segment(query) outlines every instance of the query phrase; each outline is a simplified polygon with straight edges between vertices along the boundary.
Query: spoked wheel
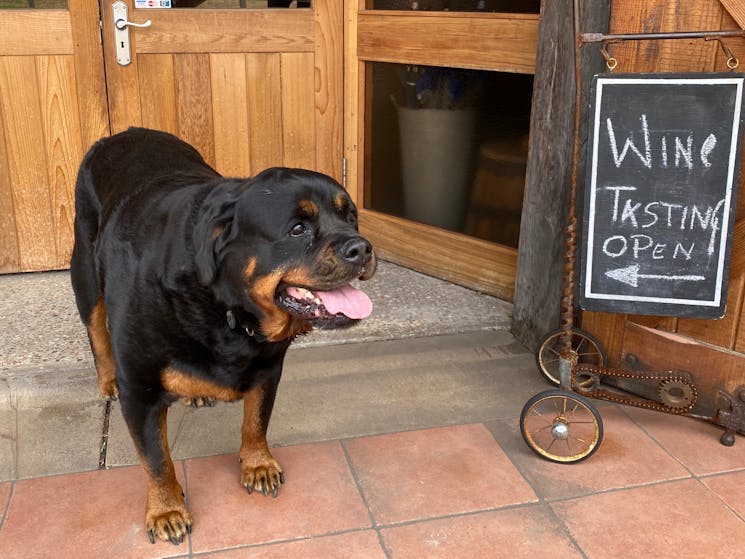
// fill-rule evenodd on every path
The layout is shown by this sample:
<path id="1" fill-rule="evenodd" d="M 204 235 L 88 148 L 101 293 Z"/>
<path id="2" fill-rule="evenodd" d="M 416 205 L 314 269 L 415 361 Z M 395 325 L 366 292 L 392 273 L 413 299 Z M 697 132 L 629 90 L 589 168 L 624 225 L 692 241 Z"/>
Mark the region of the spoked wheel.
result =
<path id="1" fill-rule="evenodd" d="M 602 420 L 597 410 L 587 399 L 563 390 L 550 390 L 535 395 L 524 405 L 520 419 L 521 433 L 527 445 L 535 452 L 542 457 L 555 462 L 564 463 L 578 462 L 591 456 L 600 446 L 603 436 Z"/>
<path id="2" fill-rule="evenodd" d="M 544 378 L 551 384 L 558 387 L 560 384 L 559 365 L 562 342 L 563 330 L 558 329 L 549 333 L 541 340 L 536 356 L 536 362 L 539 370 Z M 579 363 L 601 367 L 605 366 L 607 359 L 601 344 L 593 335 L 580 329 L 572 328 L 571 345 L 569 356 L 573 368 Z"/>

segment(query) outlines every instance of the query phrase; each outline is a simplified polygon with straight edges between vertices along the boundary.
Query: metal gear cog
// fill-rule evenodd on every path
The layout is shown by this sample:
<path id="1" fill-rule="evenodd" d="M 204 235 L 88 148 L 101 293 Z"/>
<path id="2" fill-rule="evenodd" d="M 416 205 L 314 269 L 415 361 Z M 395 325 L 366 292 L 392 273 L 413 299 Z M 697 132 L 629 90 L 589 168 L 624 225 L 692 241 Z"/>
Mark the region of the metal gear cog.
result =
<path id="1" fill-rule="evenodd" d="M 660 382 L 657 389 L 660 400 L 667 406 L 676 410 L 691 409 L 695 403 L 697 398 L 697 392 L 694 386 L 682 379 L 667 379 Z"/>

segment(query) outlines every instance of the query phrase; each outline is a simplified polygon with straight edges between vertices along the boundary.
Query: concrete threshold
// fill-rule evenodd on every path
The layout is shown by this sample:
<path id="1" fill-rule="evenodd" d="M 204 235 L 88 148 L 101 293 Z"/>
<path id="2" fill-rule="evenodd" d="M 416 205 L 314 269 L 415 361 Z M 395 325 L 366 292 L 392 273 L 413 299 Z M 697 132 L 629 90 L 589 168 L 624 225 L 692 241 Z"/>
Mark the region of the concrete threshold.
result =
<path id="1" fill-rule="evenodd" d="M 545 387 L 535 367 L 533 356 L 508 333 L 510 304 L 383 262 L 379 273 L 366 287 L 377 307 L 374 316 L 347 331 L 314 333 L 295 343 L 289 352 L 269 432 L 269 445 L 278 446 L 469 422 L 478 422 L 515 417 L 528 397 Z M 0 277 L 0 313 L 5 310 L 0 348 L 0 481 L 98 469 L 102 439 L 106 442 L 105 468 L 136 463 L 137 459 L 117 403 L 112 404 L 106 427 L 106 405 L 99 394 L 85 334 L 76 315 L 66 273 Z M 192 409 L 177 403 L 170 407 L 168 426 L 174 459 L 238 452 L 242 405 L 221 403 L 212 408 Z M 46 303 L 55 316 L 43 315 L 50 323 L 28 325 Z M 25 277 L 36 288 L 33 297 L 19 280 Z M 53 338 L 65 348 L 48 351 Z M 8 303 L 8 284 L 17 304 Z M 39 334 L 53 331 L 53 336 Z"/>

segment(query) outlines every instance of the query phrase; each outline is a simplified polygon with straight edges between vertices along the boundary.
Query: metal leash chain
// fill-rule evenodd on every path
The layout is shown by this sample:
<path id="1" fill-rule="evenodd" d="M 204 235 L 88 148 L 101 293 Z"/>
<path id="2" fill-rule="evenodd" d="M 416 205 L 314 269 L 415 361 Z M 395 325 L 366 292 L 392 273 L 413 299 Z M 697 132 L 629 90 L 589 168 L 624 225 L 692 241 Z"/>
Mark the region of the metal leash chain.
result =
<path id="1" fill-rule="evenodd" d="M 694 406 L 698 398 L 698 390 L 688 377 L 671 373 L 636 373 L 624 370 L 616 370 L 588 365 L 578 364 L 572 372 L 572 388 L 582 395 L 631 406 L 672 414 L 683 415 L 689 412 Z M 659 391 L 665 384 L 676 383 L 680 386 L 685 386 L 689 391 L 681 400 L 686 405 L 674 406 L 641 397 L 628 396 L 599 388 L 601 377 L 607 377 L 629 379 L 645 381 L 661 381 L 657 387 Z M 578 377 L 584 374 L 591 376 L 592 382 L 581 381 Z"/>

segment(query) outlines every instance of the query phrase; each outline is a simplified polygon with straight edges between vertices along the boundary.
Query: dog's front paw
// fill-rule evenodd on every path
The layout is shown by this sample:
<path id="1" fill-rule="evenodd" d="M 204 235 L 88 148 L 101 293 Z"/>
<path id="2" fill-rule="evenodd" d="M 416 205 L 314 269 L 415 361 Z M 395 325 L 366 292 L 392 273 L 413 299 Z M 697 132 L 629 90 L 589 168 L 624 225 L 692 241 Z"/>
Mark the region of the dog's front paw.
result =
<path id="1" fill-rule="evenodd" d="M 186 535 L 191 533 L 191 528 L 192 520 L 190 514 L 185 510 L 173 510 L 157 514 L 148 513 L 146 519 L 146 528 L 149 539 L 151 543 L 155 543 L 156 538 L 166 542 L 170 541 L 172 544 L 177 545 L 181 543 Z"/>
<path id="2" fill-rule="evenodd" d="M 250 495 L 254 491 L 262 492 L 265 497 L 270 493 L 276 498 L 281 484 L 285 481 L 282 469 L 278 462 L 268 453 L 263 453 L 247 458 L 241 457 L 241 483 Z"/>
<path id="3" fill-rule="evenodd" d="M 110 401 L 117 401 L 119 396 L 119 392 L 114 378 L 113 378 L 102 381 L 99 380 L 99 389 L 101 394 L 105 400 Z"/>
<path id="4" fill-rule="evenodd" d="M 146 509 L 146 530 L 151 544 L 157 539 L 177 545 L 181 543 L 186 535 L 191 533 L 192 518 L 187 509 L 181 488 L 174 479 L 173 484 L 153 485 L 149 491 Z"/>

